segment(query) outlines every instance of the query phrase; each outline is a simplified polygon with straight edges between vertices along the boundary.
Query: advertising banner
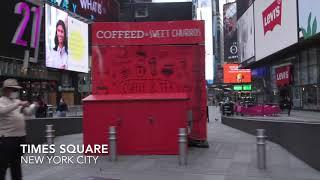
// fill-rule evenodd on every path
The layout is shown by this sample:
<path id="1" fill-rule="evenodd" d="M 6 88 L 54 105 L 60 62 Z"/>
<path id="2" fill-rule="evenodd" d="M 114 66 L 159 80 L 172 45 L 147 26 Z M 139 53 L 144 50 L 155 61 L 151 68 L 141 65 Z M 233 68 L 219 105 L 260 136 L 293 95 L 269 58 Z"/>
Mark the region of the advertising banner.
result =
<path id="1" fill-rule="evenodd" d="M 251 74 L 252 72 L 252 77 L 255 78 L 262 78 L 267 76 L 268 74 L 268 68 L 264 66 L 262 67 L 252 69 Z"/>
<path id="2" fill-rule="evenodd" d="M 224 29 L 224 61 L 227 62 L 233 62 L 238 61 L 238 56 L 237 37 L 237 24 L 236 3 L 228 3 L 223 6 Z"/>
<path id="3" fill-rule="evenodd" d="M 29 50 L 30 54 L 29 57 L 38 57 L 37 50 L 39 46 L 39 38 L 41 25 L 42 15 L 42 8 L 37 5 L 31 3 L 24 0 L 11 0 L 9 1 L 1 1 L 0 14 L 3 19 L 3 27 L 0 34 L 0 50 L 1 48 L 0 56 L 9 58 L 22 60 L 24 59 L 25 51 Z"/>
<path id="4" fill-rule="evenodd" d="M 107 21 L 109 22 L 114 21 L 118 21 L 119 19 L 120 6 L 117 0 L 94 0 L 90 1 L 86 0 L 69 0 L 71 5 L 69 8 L 70 11 L 97 22 L 102 22 Z"/>
<path id="5" fill-rule="evenodd" d="M 83 72 L 88 72 L 88 25 L 77 20 L 71 17 L 68 17 L 67 13 L 52 6 L 46 5 L 45 7 L 46 17 L 45 21 L 46 25 L 46 31 L 45 35 L 46 43 L 46 67 Z"/>
<path id="6" fill-rule="evenodd" d="M 288 66 L 284 66 L 276 68 L 276 83 L 278 87 L 283 86 L 288 85 L 290 84 L 292 79 L 291 76 L 292 76 L 291 73 L 291 69 L 292 69 L 290 65 Z"/>
<path id="7" fill-rule="evenodd" d="M 245 61 L 251 58 L 255 55 L 254 38 L 254 25 L 253 10 L 253 6 L 251 6 L 241 17 L 238 21 L 237 23 L 238 29 L 238 44 L 239 50 L 238 54 L 240 61 L 241 62 Z"/>
<path id="8" fill-rule="evenodd" d="M 88 19 L 98 22 L 103 22 L 118 21 L 119 19 L 120 6 L 117 0 L 43 0 L 47 3 L 53 6 L 55 6 L 76 14 Z"/>
<path id="9" fill-rule="evenodd" d="M 255 44 L 256 50 L 256 60 L 260 60 L 291 45 L 295 44 L 298 40 L 296 28 L 297 30 L 297 5 L 296 0 L 262 0 L 254 2 L 255 36 L 256 40 Z"/>
<path id="10" fill-rule="evenodd" d="M 320 1 L 318 0 L 299 0 L 299 28 L 300 32 L 299 33 L 299 37 L 302 39 L 306 39 L 315 35 L 319 33 L 320 31 L 320 13 L 319 9 L 320 5 Z"/>
<path id="11" fill-rule="evenodd" d="M 45 35 L 46 41 L 46 67 L 56 68 L 61 69 L 67 69 L 68 49 L 68 36 L 67 38 L 68 32 L 67 28 L 68 18 L 68 14 L 65 12 L 54 7 L 47 5 L 45 7 L 46 18 L 45 19 L 46 31 Z"/>
<path id="12" fill-rule="evenodd" d="M 111 23 L 92 23 L 92 45 L 135 45 L 170 44 L 195 44 L 204 43 L 204 21 L 171 21 L 167 22 L 145 22 Z"/>
<path id="13" fill-rule="evenodd" d="M 239 65 L 237 64 L 225 64 L 223 68 L 224 70 L 224 83 L 250 83 L 251 81 L 251 70 L 249 69 L 239 69 Z"/>
<path id="14" fill-rule="evenodd" d="M 68 44 L 69 48 L 68 65 L 68 70 L 70 70 L 80 72 L 88 72 L 88 59 L 89 55 L 88 48 L 88 26 L 87 24 L 80 21 L 71 17 L 68 17 L 68 36 L 69 40 Z"/>
<path id="15" fill-rule="evenodd" d="M 246 12 L 249 7 L 253 4 L 254 0 L 237 0 L 237 19 L 241 19 L 239 18 Z"/>

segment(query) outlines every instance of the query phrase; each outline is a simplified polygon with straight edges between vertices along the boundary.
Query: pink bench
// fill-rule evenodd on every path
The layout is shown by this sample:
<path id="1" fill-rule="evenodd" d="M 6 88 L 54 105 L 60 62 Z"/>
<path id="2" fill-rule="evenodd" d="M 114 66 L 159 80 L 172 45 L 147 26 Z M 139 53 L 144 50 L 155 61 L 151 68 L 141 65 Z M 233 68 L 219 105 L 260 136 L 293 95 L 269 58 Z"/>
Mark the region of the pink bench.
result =
<path id="1" fill-rule="evenodd" d="M 240 115 L 258 116 L 275 116 L 275 115 L 280 113 L 281 111 L 280 107 L 277 105 L 257 105 L 249 107 L 242 106 L 240 105 L 236 105 L 235 108 L 235 112 L 242 114 Z"/>

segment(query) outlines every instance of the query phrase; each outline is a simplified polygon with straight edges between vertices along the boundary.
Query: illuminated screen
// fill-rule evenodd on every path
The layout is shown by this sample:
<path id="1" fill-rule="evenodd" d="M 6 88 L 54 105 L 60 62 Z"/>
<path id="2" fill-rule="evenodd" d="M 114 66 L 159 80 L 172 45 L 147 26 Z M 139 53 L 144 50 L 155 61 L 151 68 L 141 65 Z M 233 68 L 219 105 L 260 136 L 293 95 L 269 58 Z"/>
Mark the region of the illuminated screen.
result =
<path id="1" fill-rule="evenodd" d="M 81 72 L 88 72 L 88 26 L 87 24 L 80 21 L 69 16 L 68 21 L 68 49 L 69 53 L 68 58 L 68 70 L 76 71 Z"/>
<path id="2" fill-rule="evenodd" d="M 233 88 L 234 91 L 242 91 L 242 86 L 240 85 L 234 85 Z"/>
<path id="3" fill-rule="evenodd" d="M 237 68 L 240 66 L 237 64 L 226 64 L 223 66 L 224 72 L 224 83 L 250 83 L 251 81 L 251 70 L 249 69 L 241 69 Z"/>
<path id="4" fill-rule="evenodd" d="M 252 90 L 252 86 L 250 85 L 243 85 L 243 90 L 246 91 L 251 91 Z"/>
<path id="5" fill-rule="evenodd" d="M 45 15 L 46 35 L 46 67 L 68 70 L 83 72 L 88 72 L 88 25 L 77 20 L 71 17 L 68 17 L 67 13 L 56 8 L 46 4 L 45 9 L 46 17 Z"/>

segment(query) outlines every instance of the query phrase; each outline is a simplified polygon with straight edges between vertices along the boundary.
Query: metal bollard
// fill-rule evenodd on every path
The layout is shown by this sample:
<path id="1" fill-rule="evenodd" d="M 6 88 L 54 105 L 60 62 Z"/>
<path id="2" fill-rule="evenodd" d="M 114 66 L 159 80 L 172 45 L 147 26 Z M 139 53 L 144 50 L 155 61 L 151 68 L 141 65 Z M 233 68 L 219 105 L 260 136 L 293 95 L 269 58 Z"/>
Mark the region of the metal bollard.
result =
<path id="1" fill-rule="evenodd" d="M 263 129 L 257 129 L 257 137 L 256 135 L 257 141 L 257 163 L 258 169 L 266 169 L 266 141 L 265 130 Z"/>
<path id="2" fill-rule="evenodd" d="M 46 136 L 47 144 L 49 145 L 54 144 L 55 133 L 54 135 L 55 129 L 54 131 L 53 126 L 52 124 L 50 125 L 46 125 Z"/>
<path id="3" fill-rule="evenodd" d="M 117 141 L 116 132 L 116 128 L 115 126 L 111 126 L 110 128 L 109 126 L 109 152 L 110 160 L 112 161 L 116 161 L 117 159 L 117 154 L 116 139 Z"/>
<path id="4" fill-rule="evenodd" d="M 187 165 L 187 132 L 186 128 L 179 128 L 179 132 L 178 136 L 179 136 L 178 140 L 179 146 L 179 165 Z"/>
<path id="5" fill-rule="evenodd" d="M 193 114 L 192 110 L 188 110 L 188 131 L 187 131 L 189 135 L 191 133 L 193 126 Z"/>

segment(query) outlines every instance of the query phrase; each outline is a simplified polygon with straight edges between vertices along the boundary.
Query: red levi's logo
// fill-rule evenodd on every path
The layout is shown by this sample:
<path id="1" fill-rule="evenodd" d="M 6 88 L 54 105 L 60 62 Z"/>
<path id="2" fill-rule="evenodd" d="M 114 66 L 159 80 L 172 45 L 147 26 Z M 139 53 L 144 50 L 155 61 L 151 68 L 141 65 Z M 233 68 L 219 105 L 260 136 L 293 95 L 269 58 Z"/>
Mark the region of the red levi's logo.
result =
<path id="1" fill-rule="evenodd" d="M 277 81 L 281 81 L 284 80 L 289 79 L 289 72 L 287 71 L 283 72 L 282 72 L 276 75 L 277 77 Z"/>
<path id="2" fill-rule="evenodd" d="M 276 71 L 276 83 L 278 86 L 282 86 L 289 85 L 291 82 L 291 67 L 289 64 L 288 66 L 284 66 L 276 68 L 275 73 Z"/>
<path id="3" fill-rule="evenodd" d="M 268 31 L 272 31 L 276 25 L 280 25 L 281 27 L 282 9 L 282 0 L 275 0 L 273 3 L 262 12 L 263 19 L 264 33 L 265 35 Z"/>

